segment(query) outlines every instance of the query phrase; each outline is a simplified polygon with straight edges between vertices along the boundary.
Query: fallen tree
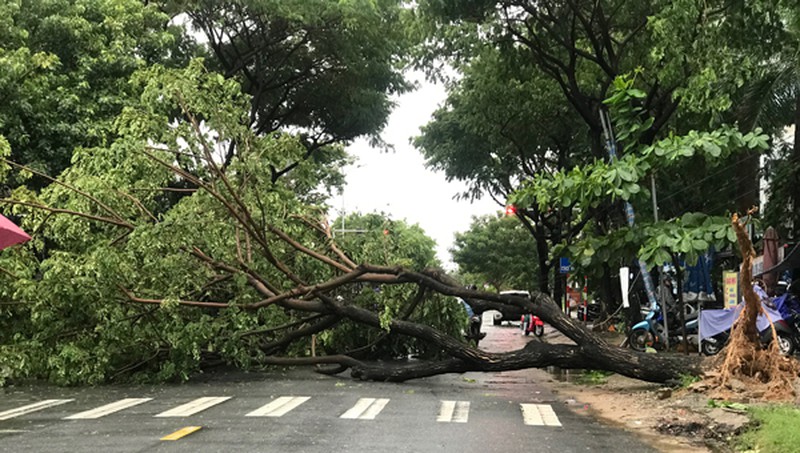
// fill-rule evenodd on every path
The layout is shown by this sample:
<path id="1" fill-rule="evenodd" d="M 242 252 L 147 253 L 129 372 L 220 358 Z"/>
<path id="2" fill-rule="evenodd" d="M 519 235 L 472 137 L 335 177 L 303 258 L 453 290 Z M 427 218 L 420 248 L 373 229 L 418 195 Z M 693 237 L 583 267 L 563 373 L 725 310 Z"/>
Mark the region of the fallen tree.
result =
<path id="1" fill-rule="evenodd" d="M 348 369 L 355 379 L 401 381 L 444 373 L 511 370 L 554 365 L 566 369 L 607 370 L 647 381 L 666 382 L 703 371 L 699 357 L 644 354 L 610 345 L 563 314 L 551 298 L 539 292 L 527 298 L 469 290 L 441 271 L 390 264 L 397 256 L 385 234 L 371 256 L 384 264 L 357 263 L 351 256 L 365 253 L 371 244 L 351 244 L 349 249 L 334 237 L 319 208 L 296 194 L 303 175 L 317 176 L 310 161 L 295 169 L 291 177 L 274 182 L 269 171 L 303 152 L 302 145 L 289 135 L 256 136 L 246 125 L 245 100 L 235 83 L 214 77 L 196 63 L 184 71 L 155 69 L 141 75 L 147 82 L 140 106 L 130 109 L 117 121 L 120 138 L 109 147 L 78 152 L 72 167 L 39 195 L 19 190 L 4 200 L 35 234 L 30 247 L 2 258 L 8 292 L 22 303 L 16 311 L 8 311 L 0 370 L 10 377 L 41 377 L 61 383 L 102 382 L 128 376 L 137 379 L 187 379 L 191 373 L 220 362 L 248 368 L 260 365 L 324 365 L 323 372 L 334 373 Z M 491 353 L 471 346 L 459 335 L 465 316 L 453 297 L 465 298 L 478 311 L 508 307 L 536 314 L 575 343 L 571 345 L 531 342 L 515 352 Z M 376 361 L 376 348 L 387 342 L 397 342 L 396 358 L 412 352 L 422 358 L 414 361 Z M 178 178 L 190 189 L 176 200 L 163 196 Z M 237 146 L 236 158 L 224 167 L 218 162 L 218 150 Z M 309 337 L 317 336 L 320 356 L 309 356 Z M 177 110 L 182 114 L 176 125 L 163 113 Z M 343 335 L 359 337 L 358 344 L 341 342 Z"/>

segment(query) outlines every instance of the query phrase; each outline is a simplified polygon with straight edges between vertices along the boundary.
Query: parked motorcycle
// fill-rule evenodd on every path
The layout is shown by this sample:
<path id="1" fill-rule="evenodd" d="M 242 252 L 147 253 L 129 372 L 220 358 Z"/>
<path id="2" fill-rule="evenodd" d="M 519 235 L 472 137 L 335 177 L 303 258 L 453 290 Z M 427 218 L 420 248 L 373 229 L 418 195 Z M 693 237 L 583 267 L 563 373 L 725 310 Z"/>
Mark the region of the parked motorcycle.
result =
<path id="1" fill-rule="evenodd" d="M 774 322 L 776 333 L 778 337 L 777 343 L 781 354 L 788 356 L 793 354 L 796 349 L 797 338 L 796 337 L 796 328 L 790 325 L 786 320 L 781 319 Z M 704 355 L 709 356 L 718 354 L 730 339 L 730 328 L 713 336 L 702 340 L 700 345 L 701 351 Z M 772 340 L 772 330 L 770 326 L 759 333 L 761 344 L 766 348 Z"/>
<path id="2" fill-rule="evenodd" d="M 580 321 L 584 321 L 588 322 L 595 321 L 600 319 L 604 313 L 605 309 L 603 304 L 593 301 L 585 305 L 578 305 L 577 310 L 577 319 Z"/>
<path id="3" fill-rule="evenodd" d="M 634 325 L 628 338 L 628 343 L 631 348 L 638 351 L 645 351 L 648 347 L 660 350 L 665 349 L 667 342 L 665 336 L 664 320 L 660 306 L 654 308 L 649 310 L 644 320 Z M 673 343 L 681 341 L 684 330 L 688 341 L 696 345 L 699 332 L 699 327 L 696 315 L 689 315 L 687 320 L 685 316 L 685 329 L 681 328 L 676 316 L 672 315 L 668 324 L 671 328 L 669 331 L 669 338 L 671 338 Z"/>
<path id="4" fill-rule="evenodd" d="M 544 323 L 538 316 L 530 314 L 522 316 L 520 325 L 523 332 L 527 337 L 531 332 L 537 337 L 543 336 L 544 330 Z"/>
<path id="5" fill-rule="evenodd" d="M 770 319 L 775 319 L 774 324 L 777 337 L 777 344 L 781 353 L 788 356 L 794 354 L 800 347 L 800 296 L 800 279 L 787 289 L 785 283 L 779 284 L 777 290 L 778 296 L 770 300 L 766 299 L 762 301 L 765 310 L 771 312 Z M 726 345 L 730 337 L 730 327 L 727 329 L 707 338 L 701 342 L 701 352 L 706 355 L 715 355 Z M 760 340 L 763 346 L 768 346 L 773 338 L 771 327 L 764 321 L 760 326 Z M 709 325 L 714 325 L 712 317 Z"/>

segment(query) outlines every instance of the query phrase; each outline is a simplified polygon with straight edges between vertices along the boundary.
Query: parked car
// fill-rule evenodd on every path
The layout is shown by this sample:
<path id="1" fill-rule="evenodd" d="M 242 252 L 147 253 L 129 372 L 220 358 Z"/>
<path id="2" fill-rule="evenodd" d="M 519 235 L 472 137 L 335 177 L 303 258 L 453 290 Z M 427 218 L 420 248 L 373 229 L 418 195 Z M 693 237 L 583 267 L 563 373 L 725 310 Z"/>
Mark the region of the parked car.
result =
<path id="1" fill-rule="evenodd" d="M 518 322 L 525 313 L 520 308 L 508 306 L 510 307 L 505 307 L 500 311 L 495 311 L 493 318 L 493 325 L 497 326 L 501 325 L 503 321 L 511 322 L 512 321 Z M 522 290 L 508 290 L 499 292 L 502 295 L 512 295 L 530 298 L 530 292 Z"/>

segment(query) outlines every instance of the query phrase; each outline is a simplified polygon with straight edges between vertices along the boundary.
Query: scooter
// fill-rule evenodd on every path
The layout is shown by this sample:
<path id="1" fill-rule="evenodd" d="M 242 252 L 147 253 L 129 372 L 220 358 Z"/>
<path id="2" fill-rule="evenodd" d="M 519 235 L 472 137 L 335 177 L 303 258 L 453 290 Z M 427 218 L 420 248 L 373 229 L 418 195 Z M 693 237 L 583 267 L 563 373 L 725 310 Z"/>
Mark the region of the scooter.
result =
<path id="1" fill-rule="evenodd" d="M 530 314 L 522 316 L 520 325 L 524 335 L 528 336 L 531 332 L 537 337 L 542 337 L 544 332 L 544 323 L 538 316 Z"/>
<path id="2" fill-rule="evenodd" d="M 478 346 L 479 341 L 485 337 L 486 333 L 481 331 L 482 320 L 480 315 L 474 314 L 469 317 L 469 321 L 467 331 L 465 338 L 469 341 L 474 341 L 475 346 Z"/>

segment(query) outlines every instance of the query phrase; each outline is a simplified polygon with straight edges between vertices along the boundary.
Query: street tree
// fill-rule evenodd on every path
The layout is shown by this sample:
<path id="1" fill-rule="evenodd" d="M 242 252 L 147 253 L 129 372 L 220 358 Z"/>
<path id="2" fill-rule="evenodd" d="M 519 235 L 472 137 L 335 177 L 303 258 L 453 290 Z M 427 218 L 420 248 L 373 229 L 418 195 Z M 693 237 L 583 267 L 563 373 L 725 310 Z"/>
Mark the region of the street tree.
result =
<path id="1" fill-rule="evenodd" d="M 514 289 L 527 290 L 539 288 L 536 261 L 536 243 L 517 219 L 496 214 L 490 214 L 479 217 L 473 217 L 470 227 L 466 232 L 456 233 L 453 247 L 450 251 L 454 262 L 458 265 L 460 270 L 469 274 L 480 282 L 489 283 L 496 291 Z"/>
<path id="2" fill-rule="evenodd" d="M 251 95 L 249 123 L 261 135 L 290 129 L 297 131 L 308 152 L 301 159 L 330 151 L 328 145 L 347 142 L 361 136 L 368 136 L 377 144 L 393 105 L 390 96 L 410 89 L 401 72 L 407 45 L 402 20 L 404 9 L 400 0 L 352 0 L 337 2 L 322 0 L 217 1 L 194 0 L 176 3 L 172 8 L 173 14 L 187 13 L 194 27 L 204 36 L 212 57 L 209 67 L 240 82 L 245 92 Z M 299 164 L 295 161 L 270 170 L 275 180 Z M 237 144 L 231 143 L 226 154 L 227 161 L 233 157 Z"/>
<path id="3" fill-rule="evenodd" d="M 796 126 L 789 139 L 785 140 L 789 126 L 800 124 L 800 66 L 797 61 L 800 50 L 800 15 L 794 6 L 787 3 L 779 10 L 786 26 L 780 36 L 783 44 L 780 49 L 762 62 L 756 75 L 743 86 L 735 112 L 744 128 L 762 127 L 774 137 L 776 145 L 765 169 L 764 178 L 769 181 L 769 198 L 763 213 L 767 224 L 777 228 L 781 237 L 795 241 L 800 235 L 800 217 L 798 217 L 800 194 L 800 130 Z"/>
<path id="4" fill-rule="evenodd" d="M 422 128 L 421 134 L 413 143 L 423 154 L 429 167 L 443 172 L 448 179 L 463 181 L 468 188 L 461 196 L 475 198 L 488 195 L 504 206 L 520 183 L 542 172 L 572 167 L 586 158 L 581 152 L 587 145 L 580 120 L 557 94 L 557 86 L 528 63 L 518 49 L 508 48 L 501 50 L 491 47 L 483 49 L 469 62 L 460 66 L 462 77 L 450 86 L 447 101 L 433 115 L 432 121 Z M 536 280 L 538 290 L 549 293 L 552 288 L 556 300 L 560 299 L 560 284 L 552 284 L 555 274 L 550 256 L 552 245 L 569 239 L 580 231 L 583 225 L 573 224 L 571 207 L 552 206 L 540 211 L 538 205 L 516 206 L 515 214 L 535 243 L 524 261 L 535 264 L 538 275 L 535 280 L 529 280 L 525 286 Z"/>
<path id="5" fill-rule="evenodd" d="M 530 180 L 539 171 L 559 171 L 608 157 L 600 117 L 618 76 L 637 72 L 638 112 L 652 121 L 636 139 L 646 146 L 668 135 L 718 127 L 720 114 L 730 109 L 732 95 L 756 69 L 761 55 L 774 53 L 779 40 L 770 37 L 783 27 L 780 17 L 764 13 L 771 3 L 742 4 L 682 2 L 580 1 L 569 2 L 512 0 L 464 2 L 454 1 L 419 1 L 420 33 L 425 37 L 419 59 L 427 67 L 442 59 L 464 73 L 469 82 L 454 81 L 452 111 L 461 110 L 465 91 L 495 91 L 495 80 L 506 80 L 509 93 L 524 80 L 552 97 L 538 96 L 533 88 L 504 99 L 510 112 L 527 108 L 529 123 L 525 132 L 496 128 L 530 155 L 551 153 L 568 158 L 545 167 L 515 165 L 519 180 Z M 731 162 L 712 166 L 699 157 L 673 162 L 668 172 L 656 165 L 647 170 L 664 196 L 658 207 L 663 219 L 679 216 L 688 211 L 704 210 L 713 215 L 724 215 L 732 198 L 740 211 L 752 205 L 757 188 L 752 159 L 737 155 Z M 558 244 L 571 244 L 586 225 L 572 216 L 573 206 L 558 203 L 545 206 L 532 200 L 530 205 L 520 205 L 518 211 L 539 242 L 540 271 L 556 272 L 550 266 Z M 448 132 L 456 113 L 435 117 L 420 144 L 430 164 L 440 168 L 453 167 L 458 155 L 471 162 L 476 153 L 503 155 L 502 146 L 472 146 L 465 140 L 450 140 L 436 128 Z M 605 235 L 626 224 L 621 205 L 595 204 L 589 223 L 596 235 Z M 489 48 L 502 55 L 500 61 L 514 61 L 518 76 L 492 79 L 472 77 L 472 67 L 484 61 Z M 613 299 L 612 269 L 592 269 L 605 299 Z M 480 188 L 494 195 L 499 184 L 480 169 L 470 177 L 481 182 Z M 652 206 L 641 203 L 636 210 L 640 217 L 653 218 Z M 559 129 L 558 119 L 571 135 L 561 134 L 556 145 L 550 139 Z M 628 142 L 629 130 L 617 130 L 620 140 Z M 494 64 L 501 75 L 509 65 Z M 565 156 L 561 151 L 565 144 L 572 147 Z M 550 222 L 538 221 L 540 216 L 550 216 Z M 748 39 L 763 35 L 769 39 Z M 566 106 L 571 116 L 562 113 Z"/>

